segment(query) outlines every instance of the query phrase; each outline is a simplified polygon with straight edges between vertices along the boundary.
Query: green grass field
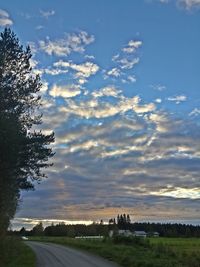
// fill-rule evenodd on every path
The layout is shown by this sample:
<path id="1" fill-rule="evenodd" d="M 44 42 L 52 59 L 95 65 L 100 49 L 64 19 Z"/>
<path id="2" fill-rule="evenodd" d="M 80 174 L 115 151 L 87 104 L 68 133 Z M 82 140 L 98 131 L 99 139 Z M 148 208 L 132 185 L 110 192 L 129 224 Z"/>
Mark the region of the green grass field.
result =
<path id="1" fill-rule="evenodd" d="M 35 267 L 35 256 L 32 250 L 23 242 L 18 238 L 14 237 L 7 237 L 0 240 L 0 267 Z"/>
<path id="2" fill-rule="evenodd" d="M 129 245 L 119 244 L 115 244 L 110 240 L 98 241 L 100 240 L 82 240 L 72 239 L 65 237 L 35 237 L 31 240 L 35 240 L 47 242 L 51 242 L 74 247 L 94 253 L 106 258 L 114 261 L 118 263 L 124 267 L 200 267 L 200 239 L 180 238 L 153 238 L 149 239 L 142 244 L 133 244 Z"/>
<path id="3" fill-rule="evenodd" d="M 195 251 L 200 252 L 200 238 L 151 238 L 150 241 L 153 244 L 164 244 L 170 246 L 171 248 L 175 248 L 177 250 L 188 252 L 193 252 Z"/>

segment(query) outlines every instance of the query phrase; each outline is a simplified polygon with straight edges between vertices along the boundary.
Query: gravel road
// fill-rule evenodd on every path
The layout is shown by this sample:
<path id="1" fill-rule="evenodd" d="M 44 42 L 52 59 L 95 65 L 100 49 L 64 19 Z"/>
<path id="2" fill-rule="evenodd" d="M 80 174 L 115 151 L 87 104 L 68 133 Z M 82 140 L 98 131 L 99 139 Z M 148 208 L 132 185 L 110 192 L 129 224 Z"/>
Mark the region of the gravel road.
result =
<path id="1" fill-rule="evenodd" d="M 95 256 L 86 252 L 79 251 L 74 249 L 59 245 L 51 243 L 46 243 L 31 241 L 26 241 L 26 244 L 30 246 L 36 254 L 37 260 L 37 267 L 119 267 L 119 266 L 113 263 L 103 259 L 97 256 Z"/>

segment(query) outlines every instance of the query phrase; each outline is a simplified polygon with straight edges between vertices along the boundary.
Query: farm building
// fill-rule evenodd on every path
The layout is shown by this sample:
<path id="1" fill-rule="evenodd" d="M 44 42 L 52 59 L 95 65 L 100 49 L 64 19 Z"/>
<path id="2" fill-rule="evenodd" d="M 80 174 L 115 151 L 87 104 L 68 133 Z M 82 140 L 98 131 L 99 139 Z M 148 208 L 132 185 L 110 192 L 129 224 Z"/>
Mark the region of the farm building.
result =
<path id="1" fill-rule="evenodd" d="M 133 235 L 137 237 L 141 237 L 146 238 L 147 237 L 147 233 L 144 231 L 134 231 Z"/>

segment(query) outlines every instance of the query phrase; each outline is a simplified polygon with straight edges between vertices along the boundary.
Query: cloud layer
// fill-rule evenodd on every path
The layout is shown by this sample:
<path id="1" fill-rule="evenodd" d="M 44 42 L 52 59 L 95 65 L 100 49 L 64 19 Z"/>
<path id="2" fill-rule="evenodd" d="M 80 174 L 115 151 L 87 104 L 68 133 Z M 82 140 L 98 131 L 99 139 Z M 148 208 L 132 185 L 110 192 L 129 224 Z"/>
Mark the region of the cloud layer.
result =
<path id="1" fill-rule="evenodd" d="M 200 183 L 199 179 L 200 163 L 200 126 L 195 119 L 199 114 L 199 109 L 195 108 L 189 112 L 188 116 L 182 117 L 160 106 L 164 100 L 177 108 L 189 100 L 183 93 L 167 96 L 167 87 L 160 84 L 152 86 L 156 95 L 151 101 L 130 90 L 126 90 L 127 83 L 133 84 L 138 79 L 135 75 L 135 69 L 140 61 L 140 52 L 143 42 L 133 38 L 125 44 L 106 66 L 101 65 L 94 56 L 88 56 L 87 46 L 95 40 L 94 36 L 84 31 L 78 33 L 71 33 L 60 39 L 52 40 L 40 40 L 39 45 L 40 49 L 36 52 L 33 64 L 44 80 L 43 95 L 43 109 L 44 131 L 54 130 L 56 135 L 54 165 L 48 172 L 49 179 L 42 183 L 35 192 L 24 193 L 24 199 L 23 208 L 18 212 L 18 216 L 24 218 L 28 217 L 61 220 L 93 220 L 106 219 L 119 213 L 126 212 L 131 214 L 135 220 L 198 220 L 200 209 L 198 203 L 200 196 Z M 46 65 L 37 59 L 37 53 L 47 56 L 51 64 Z M 160 97 L 164 92 L 166 97 Z"/>

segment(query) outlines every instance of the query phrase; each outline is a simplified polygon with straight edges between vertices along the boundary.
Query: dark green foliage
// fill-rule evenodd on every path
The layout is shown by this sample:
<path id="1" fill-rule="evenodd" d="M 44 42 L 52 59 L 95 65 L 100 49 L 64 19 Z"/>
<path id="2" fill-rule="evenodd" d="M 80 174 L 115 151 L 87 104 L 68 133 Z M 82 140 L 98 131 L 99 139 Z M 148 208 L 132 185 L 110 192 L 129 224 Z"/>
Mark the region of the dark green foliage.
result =
<path id="1" fill-rule="evenodd" d="M 109 230 L 113 230 L 116 236 L 118 232 L 117 224 L 104 224 L 100 223 L 95 223 L 88 225 L 81 224 L 71 225 L 67 225 L 63 223 L 58 224 L 54 225 L 48 226 L 44 229 L 44 235 L 49 236 L 67 236 L 69 237 L 80 236 L 99 235 L 107 237 L 109 233 Z M 190 237 L 200 237 L 200 226 L 176 224 L 144 223 L 133 223 L 129 225 L 131 231 L 143 230 L 147 232 L 149 237 L 151 236 L 152 232 L 159 232 L 160 236 L 172 237 L 169 233 L 171 233 L 171 229 L 175 229 L 174 232 L 175 237 L 189 237 L 187 232 L 190 232 Z M 29 231 L 26 231 L 26 235 L 33 235 L 33 230 Z M 157 239 L 161 240 L 161 237 L 155 238 L 153 239 Z M 18 232 L 13 232 L 13 234 L 18 234 Z"/>
<path id="2" fill-rule="evenodd" d="M 140 223 L 134 222 L 136 223 L 131 223 L 130 216 L 127 214 L 118 214 L 117 219 L 113 218 L 109 219 L 109 230 L 116 230 L 118 229 L 134 231 L 144 231 L 150 234 L 154 232 L 158 232 L 160 236 L 167 237 L 200 237 L 200 226 L 188 225 L 184 224 L 172 223 Z"/>
<path id="3" fill-rule="evenodd" d="M 0 247 L 0 266 L 3 267 L 34 267 L 36 263 L 36 260 L 34 252 L 24 243 L 18 238 L 14 237 L 7 237 L 2 240 L 1 238 Z"/>
<path id="4" fill-rule="evenodd" d="M 131 224 L 129 229 L 133 231 L 142 230 L 146 232 L 157 232 L 159 233 L 161 237 L 200 237 L 200 226 L 190 225 L 174 223 L 175 224 L 169 223 L 134 223 L 132 224 Z"/>
<path id="5" fill-rule="evenodd" d="M 43 235 L 44 227 L 43 229 L 43 225 L 41 222 L 39 223 L 35 226 L 33 227 L 32 232 L 33 235 L 39 236 Z"/>
<path id="6" fill-rule="evenodd" d="M 46 135 L 38 130 L 32 130 L 33 127 L 41 123 L 41 114 L 38 113 L 38 109 L 41 105 L 40 101 L 40 97 L 38 93 L 41 87 L 40 77 L 32 75 L 32 71 L 30 64 L 31 53 L 29 46 L 24 50 L 13 32 L 9 29 L 5 29 L 0 35 L 0 234 L 8 227 L 10 219 L 14 217 L 20 195 L 20 190 L 24 189 L 27 190 L 34 188 L 33 181 L 39 181 L 45 176 L 40 170 L 49 166 L 48 159 L 53 156 L 52 150 L 48 146 L 54 139 L 54 134 Z"/>
<path id="7" fill-rule="evenodd" d="M 136 245 L 145 247 L 149 247 L 150 245 L 149 240 L 144 238 L 134 236 L 130 236 L 130 237 L 119 235 L 117 235 L 113 237 L 113 243 L 117 244 L 130 245 Z"/>
<path id="8" fill-rule="evenodd" d="M 104 236 L 108 236 L 108 225 L 104 225 L 100 223 L 101 224 L 94 223 L 90 225 L 79 224 L 75 225 L 66 225 L 63 223 L 59 223 L 59 224 L 48 226 L 45 228 L 42 234 L 46 235 L 47 236 L 66 236 L 70 237 L 81 236 L 98 236 L 96 235 Z M 33 235 L 39 235 L 34 231 L 35 227 L 30 231 L 28 232 L 27 230 L 26 235 L 32 236 Z"/>

